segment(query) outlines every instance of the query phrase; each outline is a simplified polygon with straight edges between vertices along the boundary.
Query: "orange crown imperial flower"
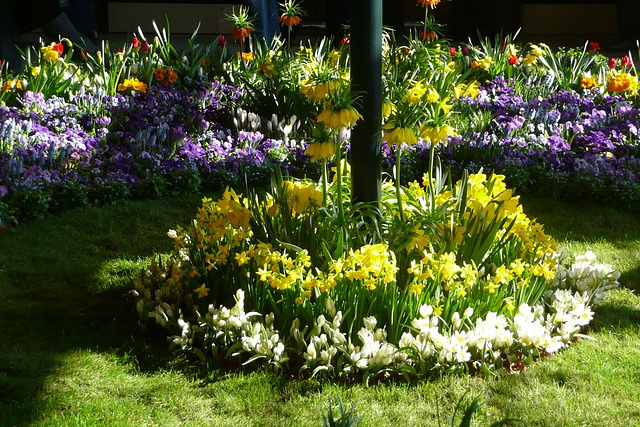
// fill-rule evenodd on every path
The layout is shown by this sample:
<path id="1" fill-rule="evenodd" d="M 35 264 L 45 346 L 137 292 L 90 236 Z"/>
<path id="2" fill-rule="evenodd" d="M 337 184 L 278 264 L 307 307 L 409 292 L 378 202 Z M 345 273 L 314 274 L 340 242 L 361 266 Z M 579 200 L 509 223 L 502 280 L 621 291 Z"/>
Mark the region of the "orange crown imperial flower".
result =
<path id="1" fill-rule="evenodd" d="M 433 8 L 434 7 L 438 4 L 439 4 L 441 0 L 417 0 L 418 4 L 420 4 L 424 6 L 429 6 Z"/>
<path id="2" fill-rule="evenodd" d="M 240 39 L 242 39 L 247 37 L 256 30 L 250 27 L 239 28 L 234 26 L 231 31 L 231 35 L 235 38 Z"/>
<path id="3" fill-rule="evenodd" d="M 285 14 L 278 19 L 284 25 L 288 27 L 292 27 L 300 24 L 301 20 L 301 16 L 292 16 Z"/>

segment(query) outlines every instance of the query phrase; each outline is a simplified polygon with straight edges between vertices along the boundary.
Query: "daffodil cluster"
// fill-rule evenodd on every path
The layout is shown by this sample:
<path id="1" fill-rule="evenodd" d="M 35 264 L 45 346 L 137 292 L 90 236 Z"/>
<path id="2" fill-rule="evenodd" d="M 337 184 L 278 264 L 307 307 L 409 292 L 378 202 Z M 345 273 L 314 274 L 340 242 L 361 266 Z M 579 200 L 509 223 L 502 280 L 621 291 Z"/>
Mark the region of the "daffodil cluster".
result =
<path id="1" fill-rule="evenodd" d="M 169 231 L 175 247 L 169 259 L 154 262 L 134 284 L 141 322 L 152 321 L 169 330 L 174 345 L 206 358 L 224 353 L 248 361 L 262 361 L 282 367 L 294 362 L 292 367 L 315 374 L 326 372 L 337 376 L 411 370 L 421 377 L 437 370 L 461 371 L 523 363 L 544 353 L 553 353 L 568 344 L 593 317 L 589 304 L 617 285 L 618 272 L 597 263 L 591 254 L 568 259 L 537 223 L 527 217 L 500 175 L 472 174 L 449 187 L 426 175 L 423 185 L 415 183 L 401 190 L 406 203 L 406 226 L 397 225 L 397 209 L 387 202 L 381 214 L 390 220 L 383 242 L 356 245 L 336 237 L 335 227 L 321 207 L 322 200 L 315 184 L 303 181 L 282 183 L 282 193 L 247 199 L 228 189 L 218 201 L 205 198 L 191 226 Z M 312 225 L 310 242 L 296 238 L 296 232 Z M 384 200 L 392 200 L 393 184 L 384 186 Z"/>

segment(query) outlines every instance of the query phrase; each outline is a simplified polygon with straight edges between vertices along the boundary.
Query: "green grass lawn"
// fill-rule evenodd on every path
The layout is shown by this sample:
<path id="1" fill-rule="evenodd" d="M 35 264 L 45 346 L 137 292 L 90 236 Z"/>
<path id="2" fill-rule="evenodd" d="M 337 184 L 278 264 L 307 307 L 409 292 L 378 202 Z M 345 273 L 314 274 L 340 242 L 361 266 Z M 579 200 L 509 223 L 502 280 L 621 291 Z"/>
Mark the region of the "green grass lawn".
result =
<path id="1" fill-rule="evenodd" d="M 165 235 L 168 229 L 188 222 L 195 214 L 200 196 L 127 203 L 116 206 L 85 209 L 34 221 L 0 235 L 0 426 L 145 426 L 150 425 L 227 426 L 319 426 L 331 403 L 335 413 L 339 395 L 348 409 L 353 406 L 363 426 L 412 425 L 420 426 L 445 425 L 460 399 L 480 397 L 484 403 L 476 417 L 476 425 L 483 426 L 506 417 L 518 418 L 533 426 L 640 426 L 640 284 L 640 212 L 629 209 L 529 198 L 522 200 L 526 212 L 546 225 L 546 231 L 578 253 L 590 249 L 621 272 L 622 288 L 613 292 L 597 309 L 588 338 L 514 376 L 501 371 L 493 378 L 446 377 L 414 384 L 386 384 L 369 387 L 359 384 L 333 384 L 316 380 L 300 380 L 259 370 L 248 372 L 229 365 L 198 366 L 187 358 L 170 354 L 161 335 L 139 331 L 135 310 L 128 295 L 130 277 L 143 269 L 156 253 L 170 251 L 172 241 Z"/>

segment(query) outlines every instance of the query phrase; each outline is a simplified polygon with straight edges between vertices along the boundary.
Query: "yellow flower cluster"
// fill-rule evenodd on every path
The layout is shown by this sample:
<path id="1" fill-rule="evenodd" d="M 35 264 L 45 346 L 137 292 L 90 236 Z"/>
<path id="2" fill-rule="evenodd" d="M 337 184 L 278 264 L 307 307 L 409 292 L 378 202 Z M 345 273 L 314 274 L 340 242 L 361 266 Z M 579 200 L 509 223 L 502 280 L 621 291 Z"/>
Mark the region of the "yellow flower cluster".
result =
<path id="1" fill-rule="evenodd" d="M 146 93 L 147 89 L 147 85 L 136 78 L 134 76 L 133 78 L 125 79 L 124 82 L 119 84 L 117 88 L 119 92 L 126 92 L 131 90 L 143 93 Z"/>
<path id="2" fill-rule="evenodd" d="M 382 107 L 382 114 L 383 118 L 387 118 L 391 116 L 391 114 L 393 114 L 397 112 L 397 108 L 393 103 L 391 100 L 388 99 L 383 102 Z"/>
<path id="3" fill-rule="evenodd" d="M 459 84 L 454 87 L 454 99 L 458 99 L 462 97 L 470 97 L 475 99 L 479 92 L 480 84 L 477 80 L 468 84 L 462 83 Z"/>
<path id="4" fill-rule="evenodd" d="M 179 281 L 179 274 L 186 274 L 193 278 L 204 274 L 205 270 L 211 270 L 229 262 L 231 252 L 247 245 L 249 240 L 254 235 L 249 225 L 252 215 L 247 206 L 247 200 L 241 201 L 239 196 L 232 190 L 227 189 L 224 193 L 222 198 L 216 202 L 208 198 L 203 199 L 202 207 L 198 211 L 191 230 L 185 230 L 179 226 L 177 230 L 171 230 L 168 235 L 174 239 L 174 250 L 183 258 L 188 259 L 189 263 L 185 263 L 175 280 Z"/>
<path id="5" fill-rule="evenodd" d="M 288 202 L 292 210 L 292 214 L 301 213 L 305 213 L 313 210 L 322 205 L 323 196 L 321 191 L 318 190 L 315 185 L 305 183 L 298 181 L 285 181 L 285 190 L 288 196 Z"/>
<path id="6" fill-rule="evenodd" d="M 472 62 L 472 67 L 476 68 L 477 67 L 482 69 L 487 70 L 489 69 L 492 63 L 492 59 L 489 57 L 485 57 L 485 58 L 477 60 Z"/>
<path id="7" fill-rule="evenodd" d="M 50 62 L 54 62 L 58 61 L 61 56 L 63 52 L 63 47 L 61 43 L 51 43 L 50 45 L 41 47 L 40 50 L 45 60 Z"/>
<path id="8" fill-rule="evenodd" d="M 466 194 L 466 203 L 458 217 L 454 216 L 451 224 L 440 224 L 440 232 L 454 247 L 462 243 L 464 239 L 471 238 L 484 233 L 495 224 L 504 224 L 503 228 L 499 231 L 497 237 L 501 237 L 505 235 L 512 236 L 520 242 L 520 250 L 519 257 L 534 265 L 539 264 L 541 269 L 536 271 L 534 275 L 543 276 L 548 279 L 554 263 L 550 258 L 557 248 L 557 244 L 554 240 L 544 233 L 542 225 L 531 219 L 524 213 L 517 196 L 513 196 L 513 191 L 506 188 L 503 175 L 494 175 L 490 180 L 483 174 L 470 174 L 466 182 L 466 189 L 461 188 L 462 181 L 457 182 L 455 190 L 444 191 L 436 196 L 435 204 L 448 212 L 456 211 L 457 195 Z M 425 175 L 423 185 L 428 185 L 428 176 Z"/>
<path id="9" fill-rule="evenodd" d="M 588 89 L 596 87 L 599 87 L 599 83 L 597 78 L 592 77 L 588 76 L 585 76 L 581 79 L 580 84 L 582 88 Z"/>
<path id="10" fill-rule="evenodd" d="M 622 72 L 620 73 L 610 75 L 608 80 L 607 87 L 608 91 L 616 93 L 636 93 L 638 88 L 638 80 L 636 76 L 631 75 L 627 73 Z"/>
<path id="11" fill-rule="evenodd" d="M 522 61 L 525 66 L 529 67 L 535 65 L 539 57 L 544 56 L 548 48 L 547 44 L 542 43 L 536 44 L 532 44 L 530 47 L 530 52 L 524 57 Z"/>
<path id="12" fill-rule="evenodd" d="M 307 252 L 303 250 L 298 253 L 295 258 L 291 258 L 287 253 L 273 250 L 269 244 L 259 244 L 257 250 L 252 251 L 252 255 L 256 256 L 258 265 L 257 276 L 261 282 L 267 283 L 271 287 L 278 290 L 297 289 L 306 276 L 309 281 L 312 277 L 308 270 L 311 266 L 310 258 Z"/>
<path id="13" fill-rule="evenodd" d="M 478 272 L 475 265 L 464 263 L 461 267 L 457 262 L 456 253 L 448 252 L 439 255 L 424 251 L 422 259 L 419 260 L 415 259 L 411 261 L 411 265 L 408 269 L 408 273 L 413 276 L 409 284 L 409 292 L 419 296 L 428 282 L 433 281 L 439 282 L 443 290 L 448 292 L 455 291 L 456 297 L 461 298 L 465 297 L 478 280 Z"/>
<path id="14" fill-rule="evenodd" d="M 352 282 L 358 282 L 370 290 L 376 289 L 376 285 L 381 281 L 386 284 L 390 283 L 395 281 L 397 269 L 393 252 L 389 251 L 387 244 L 374 244 L 372 245 L 365 245 L 355 251 L 351 250 L 340 268 L 342 275 Z M 337 272 L 338 266 L 334 263 L 333 269 Z"/>
<path id="15" fill-rule="evenodd" d="M 533 44 L 530 46 L 531 52 L 531 54 L 537 57 L 543 56 L 548 48 L 547 44 L 542 43 L 538 43 L 540 44 Z"/>
<path id="16" fill-rule="evenodd" d="M 536 64 L 537 60 L 537 58 L 536 56 L 531 54 L 527 54 L 523 59 L 522 61 L 525 66 L 530 67 Z"/>
<path id="17" fill-rule="evenodd" d="M 418 104 L 427 91 L 427 89 L 424 84 L 420 82 L 417 82 L 411 86 L 402 99 L 402 101 L 412 105 Z"/>

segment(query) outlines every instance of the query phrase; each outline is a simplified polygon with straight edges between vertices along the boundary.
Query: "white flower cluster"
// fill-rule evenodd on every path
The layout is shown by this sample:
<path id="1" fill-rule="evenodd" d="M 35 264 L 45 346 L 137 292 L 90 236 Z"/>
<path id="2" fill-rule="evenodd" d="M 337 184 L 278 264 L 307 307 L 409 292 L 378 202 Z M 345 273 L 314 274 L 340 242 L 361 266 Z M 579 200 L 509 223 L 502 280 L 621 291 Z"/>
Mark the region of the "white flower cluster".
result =
<path id="1" fill-rule="evenodd" d="M 269 362 L 282 363 L 287 360 L 284 345 L 273 326 L 274 314 L 267 315 L 263 323 L 258 319 L 262 316 L 256 312 L 246 313 L 244 309 L 244 290 L 238 289 L 235 295 L 236 304 L 230 309 L 223 306 L 217 308 L 213 305 L 209 305 L 208 310 L 205 316 L 200 316 L 198 325 L 193 327 L 182 319 L 178 319 L 178 325 L 182 328 L 181 335 L 173 337 L 172 343 L 186 350 L 195 350 L 194 342 L 201 343 L 204 351 L 211 351 L 213 355 L 217 355 L 220 348 L 226 348 L 234 356 L 244 352 L 251 354 L 253 359 L 266 358 Z M 254 322 L 251 318 L 258 318 Z"/>
<path id="2" fill-rule="evenodd" d="M 583 254 L 575 256 L 573 263 L 567 268 L 564 263 L 559 263 L 552 286 L 556 288 L 567 289 L 588 293 L 590 299 L 596 302 L 600 301 L 604 296 L 608 290 L 618 287 L 620 274 L 609 265 L 597 263 L 596 255 L 590 250 Z M 566 253 L 561 252 L 560 257 L 566 257 Z"/>
<path id="3" fill-rule="evenodd" d="M 463 370 L 468 366 L 493 368 L 500 366 L 506 361 L 529 360 L 543 352 L 549 354 L 556 352 L 568 344 L 594 317 L 589 304 L 606 290 L 616 286 L 619 274 L 607 266 L 596 264 L 592 253 L 577 257 L 574 266 L 559 268 L 564 277 L 556 281 L 556 289 L 547 291 L 539 303 L 533 306 L 524 303 L 515 309 L 512 316 L 490 312 L 481 317 L 474 317 L 474 309 L 469 307 L 462 313 L 454 313 L 449 322 L 445 322 L 431 305 L 422 305 L 419 315 L 402 334 L 398 343 L 389 343 L 386 327 L 379 328 L 375 317 L 362 318 L 362 327 L 354 334 L 342 332 L 343 313 L 337 310 L 331 298 L 326 299 L 325 314 L 318 315 L 312 325 L 301 327 L 300 319 L 294 319 L 288 335 L 284 338 L 274 326 L 274 313 L 263 317 L 257 312 L 246 313 L 244 307 L 244 291 L 238 290 L 235 295 L 236 305 L 231 308 L 209 306 L 208 311 L 194 327 L 181 319 L 177 320 L 182 334 L 173 338 L 173 343 L 185 350 L 191 350 L 202 355 L 210 351 L 215 356 L 222 348 L 231 356 L 248 355 L 250 362 L 258 359 L 280 365 L 290 360 L 286 348 L 302 363 L 301 369 L 316 372 L 327 371 L 340 375 L 401 370 L 406 367 L 423 372 L 434 369 Z M 169 304 L 158 304 L 151 314 L 163 326 L 175 315 Z"/>

